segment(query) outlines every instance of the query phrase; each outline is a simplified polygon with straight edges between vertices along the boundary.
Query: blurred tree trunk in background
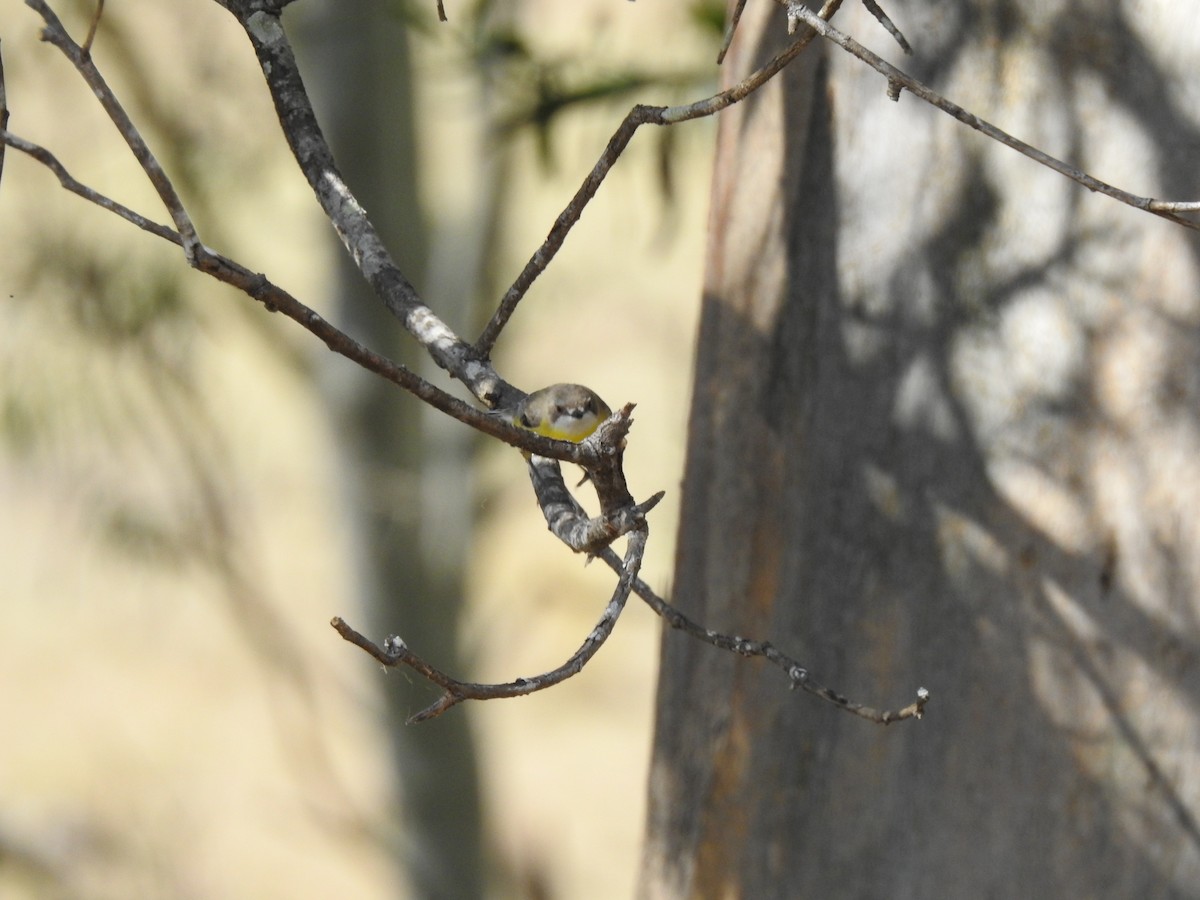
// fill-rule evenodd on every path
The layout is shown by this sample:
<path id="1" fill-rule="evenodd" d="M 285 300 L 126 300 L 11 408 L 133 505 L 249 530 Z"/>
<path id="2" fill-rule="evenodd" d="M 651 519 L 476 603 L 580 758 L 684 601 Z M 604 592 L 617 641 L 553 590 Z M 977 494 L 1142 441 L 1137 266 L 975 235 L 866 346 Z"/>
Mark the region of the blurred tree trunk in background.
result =
<path id="1" fill-rule="evenodd" d="M 341 443 L 347 523 L 357 557 L 373 634 L 402 633 L 414 648 L 452 673 L 464 671 L 456 638 L 463 593 L 462 572 L 470 526 L 470 437 L 463 428 L 438 428 L 421 406 L 379 378 L 334 363 L 328 393 Z M 345 179 L 359 196 L 375 198 L 370 213 L 401 269 L 420 287 L 427 267 L 428 241 L 417 191 L 418 179 L 408 36 L 395 5 L 374 1 L 354 4 L 325 3 L 315 17 L 303 19 L 301 31 L 317 77 L 309 88 Z M 429 684 L 397 675 L 381 687 L 389 711 L 399 792 L 396 811 L 403 846 L 399 853 L 415 897 L 454 898 L 483 896 L 483 880 L 477 771 L 468 715 L 448 715 L 409 729 L 403 722 L 435 698 Z M 369 290 L 340 246 L 337 323 L 369 346 L 428 375 L 431 364 Z M 466 320 L 460 306 L 471 293 L 463 289 L 454 296 L 429 298 L 450 322 Z"/>
<path id="2" fill-rule="evenodd" d="M 811 666 L 814 677 L 862 702 L 900 707 L 924 684 L 933 694 L 926 719 L 882 729 L 789 689 L 780 671 L 665 634 L 643 876 L 645 896 L 865 898 L 998 897 L 1195 897 L 1200 880 L 1200 372 L 1200 282 L 1195 235 L 1087 192 L 907 96 L 889 103 L 882 77 L 835 48 L 817 45 L 766 90 L 722 115 L 674 597 L 683 610 L 719 630 L 769 639 Z M 1030 5 L 1009 0 L 978 0 L 935 10 L 919 3 L 886 5 L 917 51 L 907 68 L 962 105 L 1062 159 L 1137 193 L 1189 200 L 1200 194 L 1200 125 L 1194 104 L 1200 11 L 1151 3 Z M 786 41 L 780 10 L 752 2 L 725 65 L 726 82 L 736 80 Z M 856 3 L 836 23 L 893 58 L 884 34 Z"/>

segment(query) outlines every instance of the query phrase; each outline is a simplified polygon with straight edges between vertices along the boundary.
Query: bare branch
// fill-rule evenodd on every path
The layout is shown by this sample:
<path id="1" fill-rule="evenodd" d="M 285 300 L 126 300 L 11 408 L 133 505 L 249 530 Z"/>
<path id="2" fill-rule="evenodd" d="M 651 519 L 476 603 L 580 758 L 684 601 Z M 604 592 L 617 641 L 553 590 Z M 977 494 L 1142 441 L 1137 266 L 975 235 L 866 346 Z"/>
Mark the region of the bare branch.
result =
<path id="1" fill-rule="evenodd" d="M 817 683 L 811 676 L 809 669 L 768 642 L 717 632 L 699 625 L 654 592 L 652 588 L 638 578 L 633 585 L 634 592 L 671 627 L 715 647 L 747 657 L 761 657 L 782 669 L 788 678 L 790 689 L 799 688 L 859 717 L 884 725 L 910 718 L 921 718 L 931 693 L 923 687 L 917 689 L 915 702 L 898 710 L 882 710 L 852 701 L 830 688 Z M 606 548 L 596 555 L 606 563 L 619 571 L 621 561 L 611 549 Z"/>
<path id="2" fill-rule="evenodd" d="M 656 108 L 636 105 L 625 117 L 591 171 L 566 207 L 557 218 L 544 242 L 535 252 L 502 298 L 497 309 L 474 344 L 474 350 L 479 359 L 487 359 L 502 331 L 528 290 L 553 259 L 612 167 L 623 152 L 639 126 L 652 119 Z"/>
<path id="3" fill-rule="evenodd" d="M 269 311 L 282 313 L 316 336 L 333 351 L 407 390 L 435 408 L 470 426 L 528 452 L 595 467 L 600 451 L 568 442 L 553 440 L 513 426 L 501 418 L 478 409 L 437 388 L 408 368 L 373 352 L 334 326 L 309 307 L 265 277 L 200 244 L 196 251 L 193 264 L 196 269 L 236 288 L 264 305 Z M 115 214 L 157 237 L 181 246 L 181 239 L 178 233 L 107 197 L 75 179 L 54 155 L 44 148 L 7 131 L 0 131 L 0 147 L 9 146 L 28 155 L 51 170 L 65 189 Z"/>
<path id="4" fill-rule="evenodd" d="M 407 369 L 363 347 L 266 278 L 203 246 L 173 186 L 83 49 L 72 41 L 43 0 L 26 0 L 47 21 L 44 37 L 60 48 L 82 74 L 147 173 L 177 225 L 175 230 L 150 220 L 76 181 L 51 153 L 0 128 L 1 146 L 14 146 L 52 170 L 64 187 L 162 238 L 184 247 L 190 265 L 246 293 L 272 311 L 280 311 L 322 340 L 328 347 L 409 391 L 441 411 L 530 453 L 530 473 L 550 529 L 576 550 L 602 556 L 621 576 L 600 622 L 567 663 L 542 675 L 495 686 L 453 680 L 411 653 L 399 638 L 390 638 L 381 649 L 336 618 L 333 623 L 340 633 L 387 665 L 407 665 L 444 689 L 442 697 L 412 721 L 433 717 L 463 700 L 522 695 L 549 687 L 580 671 L 612 630 L 631 590 L 635 590 L 672 626 L 723 649 L 769 659 L 786 670 L 791 683 L 863 717 L 884 723 L 921 715 L 928 693 L 920 691 L 917 702 L 900 712 L 880 711 L 855 703 L 811 681 L 806 669 L 765 642 L 724 635 L 702 628 L 660 599 L 637 577 L 647 536 L 646 514 L 662 498 L 660 493 L 637 505 L 629 493 L 623 473 L 623 451 L 633 405 L 625 406 L 581 444 L 551 440 L 513 426 L 501 417 L 485 413 L 440 390 Z M 486 361 L 491 348 L 522 296 L 552 258 L 640 124 L 665 125 L 711 115 L 741 100 L 768 81 L 809 44 L 817 31 L 811 30 L 736 86 L 695 103 L 676 107 L 635 106 L 625 118 L 592 171 L 507 295 L 475 347 L 463 343 L 423 302 L 392 261 L 361 206 L 342 180 L 319 128 L 277 14 L 290 0 L 220 0 L 242 23 L 256 50 L 292 151 L 338 233 L 378 295 L 439 364 L 489 404 L 507 406 L 521 393 L 501 380 Z M 563 484 L 560 467 L 545 456 L 582 465 L 597 489 L 602 515 L 590 520 Z M 629 536 L 623 563 L 610 548 L 612 539 Z M 842 0 L 828 0 L 819 16 L 832 16 Z"/>
<path id="5" fill-rule="evenodd" d="M 503 418 L 476 408 L 435 387 L 408 368 L 373 352 L 334 326 L 300 301 L 267 279 L 201 244 L 196 249 L 192 264 L 194 268 L 238 289 L 260 302 L 271 312 L 281 312 L 315 335 L 332 350 L 405 389 L 435 408 L 472 427 L 524 451 L 596 468 L 604 457 L 599 448 L 550 439 L 524 429 L 516 428 Z M 7 131 L 0 130 L 0 148 L 10 146 L 30 156 L 53 172 L 65 189 L 117 215 L 149 233 L 178 245 L 182 243 L 179 234 L 167 226 L 152 220 L 78 181 L 49 150 Z"/>
<path id="6" fill-rule="evenodd" d="M 104 5 L 104 0 L 96 0 L 96 7 L 85 39 L 81 47 L 81 51 L 85 57 L 90 57 L 91 48 L 103 13 Z"/>
<path id="7" fill-rule="evenodd" d="M 811 44 L 816 35 L 815 31 L 806 28 L 796 40 L 761 67 L 733 86 L 707 98 L 688 104 L 665 108 L 662 112 L 661 121 L 654 124 L 672 124 L 713 115 L 743 100 L 776 75 Z M 832 17 L 841 7 L 843 0 L 828 0 L 817 15 L 824 19 Z"/>
<path id="8" fill-rule="evenodd" d="M 591 171 L 555 222 L 544 242 L 534 253 L 500 301 L 496 310 L 474 346 L 476 357 L 487 360 L 501 333 L 530 287 L 551 262 L 605 178 L 627 146 L 638 128 L 645 123 L 662 126 L 712 115 L 740 101 L 767 82 L 810 44 L 816 33 L 808 29 L 796 41 L 738 84 L 707 98 L 683 106 L 657 107 L 638 104 L 632 108 L 615 132 Z M 829 17 L 841 6 L 842 0 L 827 0 L 819 15 Z"/>
<path id="9" fill-rule="evenodd" d="M 644 529 L 630 533 L 624 561 L 617 562 L 620 579 L 598 622 L 576 651 L 566 662 L 552 670 L 532 677 L 521 677 L 506 683 L 491 684 L 459 681 L 435 668 L 412 652 L 401 638 L 389 635 L 381 648 L 336 616 L 330 624 L 344 638 L 364 650 L 386 667 L 407 666 L 443 690 L 442 695 L 429 706 L 409 718 L 409 724 L 414 724 L 437 716 L 465 700 L 490 700 L 522 696 L 552 687 L 580 672 L 609 637 L 626 603 L 641 566 L 647 533 Z"/>
<path id="10" fill-rule="evenodd" d="M 167 226 L 151 220 L 118 202 L 111 199 L 75 179 L 51 152 L 8 131 L 0 129 L 0 155 L 3 147 L 9 146 L 28 155 L 48 168 L 55 174 L 63 188 L 117 215 L 144 230 L 161 238 L 180 244 L 179 234 Z"/>
<path id="11" fill-rule="evenodd" d="M 913 51 L 910 45 L 904 36 L 875 0 L 862 0 L 864 6 L 891 35 L 907 55 L 912 55 Z"/>
<path id="12" fill-rule="evenodd" d="M 730 46 L 743 12 L 745 6 L 746 0 L 738 0 L 737 4 L 730 17 L 723 36 L 722 45 L 718 53 L 716 60 L 717 64 L 721 65 Z"/>
<path id="13" fill-rule="evenodd" d="M 181 238 L 181 245 L 189 264 L 194 264 L 195 252 L 199 242 L 194 226 L 170 180 L 87 53 L 71 39 L 59 19 L 43 0 L 26 0 L 27 5 L 41 15 L 46 24 L 41 38 L 57 47 L 74 65 L 91 89 L 128 145 L 167 209 Z"/>
<path id="14" fill-rule="evenodd" d="M 887 77 L 889 96 L 897 101 L 901 88 L 987 136 L 1019 152 L 1042 165 L 1080 184 L 1091 191 L 1103 194 L 1137 209 L 1152 213 L 1189 229 L 1200 230 L 1200 222 L 1188 219 L 1177 213 L 1199 209 L 1200 203 L 1156 200 L 1135 195 L 1093 177 L 1016 138 L 948 100 L 919 81 L 893 66 L 801 5 L 797 5 L 796 13 L 812 29 Z"/>
<path id="15" fill-rule="evenodd" d="M 768 642 L 717 632 L 699 625 L 658 595 L 645 581 L 635 577 L 631 588 L 658 615 L 673 628 L 715 647 L 747 657 L 756 656 L 764 658 L 784 671 L 792 689 L 799 688 L 861 718 L 883 725 L 910 718 L 921 718 L 931 694 L 924 688 L 919 688 L 914 702 L 898 710 L 882 710 L 852 701 L 830 688 L 820 684 L 812 678 L 809 669 Z M 557 516 L 563 520 L 577 523 L 587 521 L 587 514 L 565 487 L 544 502 L 534 472 L 536 458 L 530 461 L 531 473 L 549 523 L 551 503 Z M 610 546 L 605 546 L 590 552 L 619 574 L 625 574 L 626 565 Z M 548 482 L 556 475 L 561 486 L 561 476 L 555 464 L 552 473 L 541 473 Z M 572 543 L 551 525 L 551 530 L 567 543 Z M 656 504 L 660 494 L 650 499 Z M 548 467 L 553 464 L 543 460 L 542 464 Z M 642 531 L 633 531 L 630 535 L 639 535 Z"/>
<path id="16" fill-rule="evenodd" d="M 483 413 L 431 385 L 411 371 L 363 347 L 269 280 L 206 248 L 198 240 L 187 256 L 191 266 L 238 288 L 271 310 L 283 312 L 325 342 L 328 347 L 408 390 L 441 411 L 523 449 L 540 455 L 577 461 L 590 473 L 601 497 L 603 515 L 593 522 L 575 523 L 577 547 L 593 550 L 638 527 L 645 533 L 645 514 L 660 500 L 661 494 L 638 506 L 629 497 L 621 467 L 625 434 L 628 430 L 631 405 L 617 422 L 601 429 L 586 446 L 554 441 L 515 427 L 502 418 Z M 360 243 L 347 239 L 347 246 L 365 251 L 355 255 L 366 275 L 371 251 L 378 250 L 380 279 L 411 293 L 405 324 L 438 360 L 437 349 L 461 350 L 462 344 L 415 296 L 415 292 L 387 257 L 366 216 L 337 174 L 317 127 L 297 72 L 293 71 L 294 81 L 274 86 L 281 94 L 289 84 L 299 90 L 292 103 L 306 113 L 311 130 L 285 128 L 298 160 L 304 162 L 299 149 L 307 138 L 319 158 L 325 158 L 322 178 L 309 177 L 328 187 L 328 191 L 317 190 L 338 230 L 347 238 L 346 220 L 359 229 Z M 143 169 L 156 182 L 177 220 L 191 223 L 167 177 L 145 149 L 145 143 L 89 60 L 85 61 L 52 17 L 47 32 L 56 31 L 56 43 L 84 74 L 130 146 L 143 162 Z M 183 243 L 179 233 L 152 221 L 76 181 L 51 153 L 4 131 L 4 145 L 12 144 L 50 168 L 66 188 L 175 244 Z M 550 683 L 577 671 L 590 656 L 585 646 L 564 668 L 541 680 Z M 452 690 L 425 716 L 436 714 L 459 700 Z M 505 389 L 496 391 L 496 397 L 519 392 L 490 375 Z M 329 206 L 330 202 L 351 214 L 339 220 Z M 285 43 L 280 54 L 294 66 Z M 377 280 L 376 289 L 385 299 L 390 296 Z M 296 126 L 281 111 L 281 121 Z M 467 356 L 462 353 L 452 357 L 456 363 Z"/>
<path id="17" fill-rule="evenodd" d="M 316 119 L 293 52 L 277 12 L 263 9 L 255 0 L 222 0 L 246 31 L 257 56 L 287 142 L 324 211 L 361 272 L 379 298 L 440 366 L 468 387 L 472 394 L 490 407 L 514 406 L 521 393 L 509 384 L 422 301 L 418 293 L 392 259 L 376 229 L 339 172 L 330 149 Z"/>
<path id="18" fill-rule="evenodd" d="M 318 124 L 277 11 L 287 4 L 220 0 L 242 23 L 258 56 L 289 145 L 322 206 L 365 277 L 384 302 L 441 366 L 465 383 L 485 403 L 503 408 L 514 405 L 521 393 L 498 377 L 486 359 L 492 344 L 522 294 L 551 259 L 639 125 L 649 121 L 660 124 L 708 115 L 739 100 L 784 66 L 812 37 L 807 35 L 757 73 L 733 89 L 687 108 L 634 107 L 593 171 L 556 224 L 542 250 L 534 256 L 474 349 L 463 342 L 427 307 L 391 259 L 368 217 L 338 172 Z M 278 289 L 201 246 L 176 192 L 102 78 L 42 0 L 26 0 L 48 21 L 47 36 L 68 56 L 92 86 L 177 220 L 190 264 L 203 271 L 242 282 L 243 289 L 273 309 L 293 309 L 295 319 L 312 331 L 320 320 L 322 340 L 368 362 L 369 367 L 460 419 L 527 451 L 583 465 L 597 488 L 603 519 L 574 528 L 571 544 L 589 550 L 635 526 L 658 499 L 636 506 L 628 492 L 621 467 L 623 434 L 578 445 L 543 438 L 514 428 L 499 418 L 492 420 L 445 395 L 403 368 L 368 354 L 298 301 L 277 297 Z M 177 238 L 127 209 L 119 208 L 123 216 L 169 240 Z M 62 182 L 82 191 L 48 153 L 41 160 L 54 169 Z M 92 191 L 88 198 L 117 210 L 108 199 Z M 841 0 L 830 0 L 821 13 L 830 15 Z"/>
<path id="19" fill-rule="evenodd" d="M 0 133 L 6 133 L 7 125 L 9 117 L 9 111 L 7 105 L 3 61 L 2 53 L 0 56 Z M 0 140 L 0 181 L 2 181 L 6 143 Z"/>
<path id="20" fill-rule="evenodd" d="M 586 516 L 565 485 L 558 462 L 532 454 L 528 459 L 528 468 L 536 497 L 546 519 L 549 530 L 575 551 L 594 555 L 600 548 L 609 546 L 616 538 L 633 530 L 645 528 L 645 515 L 660 502 L 666 492 L 659 491 L 641 504 L 635 504 L 625 491 L 628 502 L 603 510 L 600 516 L 591 519 Z M 598 483 L 597 492 L 603 496 L 603 490 Z"/>
<path id="21" fill-rule="evenodd" d="M 592 554 L 602 551 L 614 560 L 619 581 L 601 619 L 576 652 L 563 665 L 540 675 L 500 684 L 462 682 L 447 675 L 412 652 L 401 638 L 389 635 L 381 648 L 336 617 L 331 623 L 337 632 L 387 666 L 406 665 L 444 690 L 436 701 L 409 719 L 410 725 L 437 716 L 466 699 L 488 700 L 520 696 L 550 687 L 580 672 L 610 634 L 637 580 L 648 534 L 646 515 L 662 498 L 662 491 L 641 504 L 634 504 L 625 486 L 620 464 L 633 407 L 631 403 L 611 417 L 579 447 L 588 451 L 587 469 L 602 500 L 603 515 L 590 520 L 564 484 L 558 462 L 535 455 L 528 455 L 529 470 L 537 498 L 552 532 L 575 550 Z M 609 546 L 620 535 L 628 535 L 624 561 Z"/>

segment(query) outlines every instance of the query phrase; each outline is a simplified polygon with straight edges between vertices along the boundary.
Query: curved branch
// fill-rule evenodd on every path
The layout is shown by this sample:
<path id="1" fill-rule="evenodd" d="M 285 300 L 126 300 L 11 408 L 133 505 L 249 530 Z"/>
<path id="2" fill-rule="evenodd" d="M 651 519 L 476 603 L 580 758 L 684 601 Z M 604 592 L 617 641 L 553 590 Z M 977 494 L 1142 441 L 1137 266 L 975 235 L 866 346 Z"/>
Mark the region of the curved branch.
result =
<path id="1" fill-rule="evenodd" d="M 528 460 L 528 467 L 535 494 L 550 531 L 573 550 L 593 555 L 619 537 L 631 531 L 644 528 L 646 524 L 645 517 L 664 497 L 666 492 L 660 491 L 637 505 L 626 492 L 627 502 L 617 506 L 606 506 L 602 499 L 602 515 L 589 519 L 564 484 L 559 462 L 532 454 Z M 588 476 L 596 485 L 598 495 L 604 496 L 604 482 L 593 475 Z"/>
<path id="2" fill-rule="evenodd" d="M 344 639 L 354 644 L 388 667 L 407 666 L 432 683 L 442 688 L 444 692 L 433 703 L 408 719 L 408 724 L 415 724 L 437 716 L 466 700 L 482 700 L 501 699 L 527 695 L 554 686 L 579 673 L 609 637 L 626 603 L 641 566 L 647 534 L 645 528 L 630 533 L 624 560 L 618 562 L 619 580 L 612 596 L 596 625 L 571 657 L 555 669 L 530 677 L 520 677 L 505 683 L 480 683 L 460 681 L 442 672 L 412 652 L 399 636 L 388 636 L 381 647 L 355 630 L 338 616 L 330 624 Z"/>
<path id="3" fill-rule="evenodd" d="M 658 595 L 645 581 L 635 577 L 631 589 L 671 627 L 717 648 L 747 657 L 757 656 L 765 659 L 785 672 L 791 689 L 799 688 L 861 718 L 884 725 L 911 718 L 922 718 L 931 694 L 925 687 L 919 687 L 913 702 L 900 709 L 880 709 L 850 700 L 836 691 L 813 680 L 809 669 L 797 660 L 780 651 L 770 642 L 717 632 L 698 624 Z M 542 459 L 539 464 L 536 458 L 530 460 L 531 475 L 552 531 L 574 549 L 580 550 L 551 521 L 551 509 L 561 521 L 575 524 L 589 522 L 585 511 L 563 485 L 558 466 Z M 624 575 L 626 565 L 609 545 L 587 551 L 603 561 L 617 573 Z M 646 502 L 646 507 L 653 506 L 662 497 L 659 493 Z M 543 495 L 538 479 L 544 480 L 551 494 Z M 632 531 L 631 536 L 642 534 L 642 531 Z M 535 466 L 543 470 L 535 473 Z"/>

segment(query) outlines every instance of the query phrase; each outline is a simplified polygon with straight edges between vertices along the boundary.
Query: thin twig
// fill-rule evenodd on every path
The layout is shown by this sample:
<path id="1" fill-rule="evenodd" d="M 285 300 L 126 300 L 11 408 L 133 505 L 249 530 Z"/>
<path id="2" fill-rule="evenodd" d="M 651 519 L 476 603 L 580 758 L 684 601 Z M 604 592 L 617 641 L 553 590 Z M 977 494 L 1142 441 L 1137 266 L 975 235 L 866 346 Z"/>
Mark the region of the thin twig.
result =
<path id="1" fill-rule="evenodd" d="M 432 683 L 442 688 L 443 692 L 432 704 L 409 718 L 407 723 L 414 724 L 435 717 L 465 700 L 489 700 L 523 696 L 554 686 L 579 673 L 609 637 L 626 603 L 641 566 L 647 533 L 644 529 L 630 533 L 624 561 L 618 561 L 619 580 L 612 596 L 596 625 L 569 659 L 554 669 L 536 676 L 518 678 L 506 683 L 480 683 L 459 681 L 444 673 L 413 653 L 399 636 L 389 636 L 380 647 L 352 628 L 338 616 L 330 624 L 343 638 L 361 648 L 386 667 L 407 666 Z"/>
<path id="2" fill-rule="evenodd" d="M 2 54 L 0 54 L 0 133 L 6 132 L 9 115 L 9 111 L 7 106 L 3 59 Z M 2 181 L 6 144 L 0 141 L 0 181 Z"/>
<path id="3" fill-rule="evenodd" d="M 43 0 L 26 0 L 26 4 L 41 15 L 46 24 L 42 38 L 57 47 L 74 65 L 91 89 L 128 145 L 167 209 L 181 238 L 181 245 L 188 263 L 193 264 L 196 249 L 200 244 L 195 228 L 169 178 L 95 65 L 81 47 L 72 40 L 58 18 Z"/>
<path id="4" fill-rule="evenodd" d="M 890 64 L 804 7 L 799 5 L 797 13 L 810 27 L 885 76 L 888 81 L 889 96 L 898 100 L 901 88 L 987 136 L 1019 152 L 1042 165 L 1080 184 L 1091 191 L 1103 194 L 1134 208 L 1151 213 L 1190 229 L 1200 230 L 1200 222 L 1187 219 L 1175 213 L 1200 209 L 1200 204 L 1189 201 L 1164 201 L 1135 195 L 1098 179 L 1024 142 L 948 100 L 921 82 Z"/>
<path id="5" fill-rule="evenodd" d="M 882 710 L 852 701 L 830 688 L 816 682 L 812 677 L 809 669 L 768 642 L 717 632 L 698 624 L 658 595 L 640 578 L 633 585 L 634 592 L 671 627 L 715 647 L 747 657 L 761 657 L 783 670 L 792 689 L 799 688 L 861 718 L 885 725 L 910 718 L 922 718 L 931 693 L 923 687 L 917 689 L 915 701 L 898 710 Z M 611 567 L 620 569 L 621 561 L 610 548 L 604 548 L 597 556 Z"/>
<path id="6" fill-rule="evenodd" d="M 747 76 L 735 85 L 709 97 L 692 103 L 666 108 L 662 114 L 662 120 L 654 124 L 673 124 L 713 115 L 745 99 L 777 74 L 810 45 L 817 32 L 807 28 L 793 43 L 778 53 L 764 65 Z M 828 0 L 816 15 L 823 19 L 831 18 L 841 7 L 843 0 Z"/>
<path id="7" fill-rule="evenodd" d="M 569 203 L 556 220 L 544 242 L 534 253 L 500 301 L 496 310 L 474 345 L 475 354 L 482 359 L 489 358 L 495 343 L 520 302 L 532 285 L 553 259 L 608 173 L 625 149 L 638 127 L 650 119 L 656 108 L 636 105 L 627 115 L 609 141 L 597 162 Z"/>
<path id="8" fill-rule="evenodd" d="M 180 245 L 179 234 L 169 227 L 149 219 L 122 204 L 107 197 L 75 179 L 55 156 L 49 150 L 0 128 L 0 158 L 2 158 L 3 147 L 9 146 L 30 156 L 54 173 L 63 188 L 117 215 L 145 231 Z"/>
<path id="9" fill-rule="evenodd" d="M 639 127 L 644 124 L 667 125 L 712 115 L 744 99 L 774 76 L 811 43 L 816 34 L 809 29 L 787 48 L 733 87 L 693 103 L 671 107 L 635 105 L 617 128 L 601 155 L 573 197 L 557 218 L 546 239 L 531 257 L 501 300 L 474 346 L 476 357 L 487 360 L 505 326 L 534 282 L 553 260 L 568 235 Z M 828 0 L 820 12 L 821 17 L 834 15 L 843 0 Z"/>
<path id="10" fill-rule="evenodd" d="M 85 57 L 90 57 L 91 48 L 103 13 L 105 0 L 96 0 L 96 8 L 91 21 L 87 35 L 81 47 L 81 51 Z"/>
<path id="11" fill-rule="evenodd" d="M 901 32 L 875 0 L 862 0 L 863 4 L 896 41 L 907 55 L 912 55 L 912 48 Z"/>
<path id="12" fill-rule="evenodd" d="M 533 455 L 529 460 L 530 472 L 538 499 L 552 531 L 575 549 L 593 553 L 603 552 L 613 559 L 620 579 L 600 620 L 574 654 L 560 666 L 540 675 L 498 684 L 463 682 L 449 676 L 412 652 L 400 636 L 389 636 L 380 647 L 337 617 L 330 623 L 344 639 L 358 646 L 386 666 L 407 666 L 443 690 L 438 699 L 407 721 L 411 724 L 435 717 L 467 699 L 487 700 L 520 696 L 548 688 L 580 672 L 610 634 L 638 578 L 648 533 L 645 515 L 661 498 L 661 493 L 637 508 L 629 520 L 629 526 L 603 535 L 598 541 L 593 538 L 572 539 L 571 535 L 604 519 L 589 520 L 579 504 L 566 488 L 557 462 Z M 622 438 L 629 425 L 630 405 L 615 415 L 598 432 L 607 429 Z M 618 534 L 628 534 L 625 558 L 621 560 L 608 546 Z"/>
<path id="13" fill-rule="evenodd" d="M 743 12 L 747 0 L 738 0 L 737 4 L 731 15 L 723 36 L 722 44 L 717 56 L 716 61 L 718 65 L 722 64 L 730 46 Z"/>

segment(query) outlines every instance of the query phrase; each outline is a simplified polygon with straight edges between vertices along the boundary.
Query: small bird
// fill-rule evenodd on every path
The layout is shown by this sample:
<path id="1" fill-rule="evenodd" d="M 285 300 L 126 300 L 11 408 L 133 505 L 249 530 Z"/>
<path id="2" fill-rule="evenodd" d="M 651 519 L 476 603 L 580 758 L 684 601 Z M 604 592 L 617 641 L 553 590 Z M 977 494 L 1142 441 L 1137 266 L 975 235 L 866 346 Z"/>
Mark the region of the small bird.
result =
<path id="1" fill-rule="evenodd" d="M 518 405 L 512 419 L 514 425 L 553 439 L 575 442 L 581 442 L 595 431 L 611 414 L 611 409 L 594 391 L 582 385 L 577 384 L 557 383 L 541 389 L 526 396 Z"/>

